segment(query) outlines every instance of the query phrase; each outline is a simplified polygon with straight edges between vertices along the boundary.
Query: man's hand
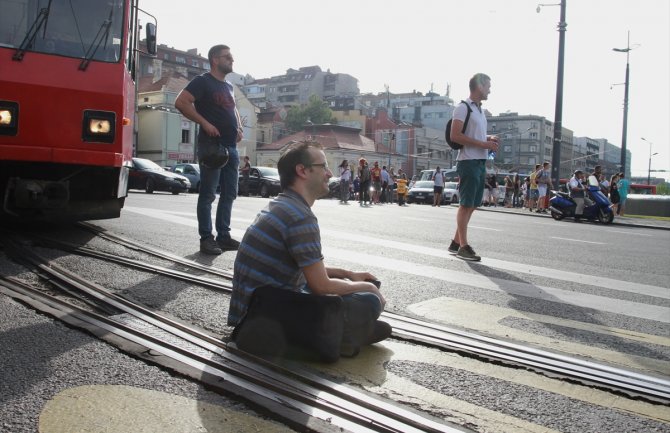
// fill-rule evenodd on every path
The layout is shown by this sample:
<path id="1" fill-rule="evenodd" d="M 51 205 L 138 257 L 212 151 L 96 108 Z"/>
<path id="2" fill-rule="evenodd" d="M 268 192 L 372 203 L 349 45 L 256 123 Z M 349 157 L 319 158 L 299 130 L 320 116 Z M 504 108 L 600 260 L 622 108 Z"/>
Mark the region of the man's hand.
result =
<path id="1" fill-rule="evenodd" d="M 491 137 L 487 137 L 486 148 L 492 151 L 497 152 L 499 144 L 499 140 L 497 136 L 489 136 Z"/>
<path id="2" fill-rule="evenodd" d="M 220 137 L 220 133 L 219 131 L 215 126 L 208 122 L 202 122 L 201 127 L 209 137 Z"/>
<path id="3" fill-rule="evenodd" d="M 352 281 L 363 281 L 378 280 L 375 276 L 368 272 L 350 272 L 349 279 Z"/>

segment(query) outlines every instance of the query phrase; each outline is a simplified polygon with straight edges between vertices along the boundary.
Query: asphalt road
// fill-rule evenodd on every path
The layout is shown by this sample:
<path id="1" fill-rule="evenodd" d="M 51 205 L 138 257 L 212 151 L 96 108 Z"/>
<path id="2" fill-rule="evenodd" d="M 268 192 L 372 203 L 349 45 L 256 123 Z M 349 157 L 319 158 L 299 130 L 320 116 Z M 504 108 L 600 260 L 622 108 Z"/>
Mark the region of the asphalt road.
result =
<path id="1" fill-rule="evenodd" d="M 670 318 L 670 231 L 585 223 L 557 222 L 549 218 L 493 212 L 476 212 L 470 224 L 469 242 L 483 258 L 482 263 L 463 262 L 445 252 L 455 228 L 456 207 L 382 205 L 362 208 L 355 203 L 343 205 L 334 200 L 320 200 L 313 207 L 321 225 L 325 259 L 328 265 L 370 271 L 380 279 L 389 311 L 412 315 L 436 322 L 665 377 L 670 369 L 670 341 L 668 333 Z M 362 352 L 358 358 L 313 368 L 479 431 L 539 432 L 670 431 L 667 408 L 638 402 L 601 391 L 450 354 L 390 340 Z M 10 352 L 11 376 L 3 367 L 2 396 L 0 431 L 32 431 L 45 407 L 75 385 L 104 386 L 119 385 L 152 390 L 235 409 L 238 405 L 189 382 L 115 352 L 102 343 L 33 313 L 24 306 L 0 297 L 0 332 Z M 121 219 L 94 222 L 113 232 L 192 259 L 232 270 L 234 251 L 213 258 L 199 255 L 194 193 L 182 195 L 130 193 Z M 217 334 L 226 335 L 227 296 L 163 278 L 128 271 L 106 272 L 90 259 L 62 255 L 58 261 L 91 274 L 100 283 Z M 23 369 L 37 353 L 33 348 L 24 357 L 25 343 L 36 330 L 51 342 L 50 332 L 86 340 L 51 349 L 40 363 L 40 377 L 32 381 Z M 232 235 L 238 239 L 268 199 L 241 197 L 234 203 Z M 96 360 L 70 349 L 93 346 L 111 366 L 119 359 L 119 373 L 93 374 Z M 0 270 L 23 276 L 24 272 L 2 256 Z M 70 378 L 62 369 L 72 361 L 83 373 Z M 73 358 L 53 365 L 51 359 Z M 68 237 L 68 230 L 60 230 L 60 236 Z"/>

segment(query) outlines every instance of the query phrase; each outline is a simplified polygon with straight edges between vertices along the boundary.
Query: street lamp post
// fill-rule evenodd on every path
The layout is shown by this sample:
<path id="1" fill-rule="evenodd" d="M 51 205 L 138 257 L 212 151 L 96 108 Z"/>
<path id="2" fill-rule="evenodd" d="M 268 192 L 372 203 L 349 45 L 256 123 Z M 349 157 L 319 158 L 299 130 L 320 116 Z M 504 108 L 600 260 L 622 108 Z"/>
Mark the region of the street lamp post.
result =
<path id="1" fill-rule="evenodd" d="M 657 153 L 653 153 L 652 155 L 652 142 L 648 140 L 643 137 L 641 137 L 641 139 L 649 143 L 649 154 L 648 169 L 648 173 L 647 184 L 650 185 L 650 181 L 651 165 L 652 156 L 659 154 Z"/>
<path id="2" fill-rule="evenodd" d="M 628 30 L 627 47 L 625 48 L 613 48 L 613 51 L 626 53 L 626 63 L 625 84 L 624 82 L 625 90 L 624 96 L 623 117 L 622 138 L 620 162 L 621 168 L 621 172 L 625 174 L 626 172 L 626 155 L 627 133 L 627 119 L 628 109 L 629 87 L 629 54 L 632 48 L 630 46 L 630 33 Z"/>
<path id="3" fill-rule="evenodd" d="M 566 23 L 566 0 L 561 0 L 560 4 L 538 4 L 536 11 L 539 13 L 542 6 L 560 6 L 560 20 L 558 24 L 559 38 L 559 44 L 558 63 L 555 110 L 553 141 L 552 158 L 552 181 L 554 185 L 560 185 L 560 159 L 562 135 L 562 116 L 563 94 L 564 59 Z"/>

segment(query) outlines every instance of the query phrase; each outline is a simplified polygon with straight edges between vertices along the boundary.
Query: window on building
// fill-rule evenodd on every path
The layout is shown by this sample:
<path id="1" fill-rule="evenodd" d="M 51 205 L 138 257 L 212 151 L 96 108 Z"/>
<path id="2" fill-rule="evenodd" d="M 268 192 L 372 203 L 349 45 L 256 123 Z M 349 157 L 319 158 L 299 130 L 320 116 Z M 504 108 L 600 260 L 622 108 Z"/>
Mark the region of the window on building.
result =
<path id="1" fill-rule="evenodd" d="M 538 135 L 536 132 L 531 132 L 530 134 L 530 138 L 535 139 L 537 139 Z"/>
<path id="2" fill-rule="evenodd" d="M 191 65 L 194 67 L 199 67 L 199 61 L 195 59 L 192 59 L 191 61 Z"/>
<path id="3" fill-rule="evenodd" d="M 506 153 L 510 153 L 512 150 L 512 146 L 510 145 L 507 145 L 503 146 L 503 151 Z"/>
<path id="4" fill-rule="evenodd" d="M 167 53 L 166 52 L 163 56 L 164 60 L 169 60 L 170 58 L 169 54 Z"/>
<path id="5" fill-rule="evenodd" d="M 530 145 L 529 148 L 529 152 L 537 152 L 537 146 L 535 145 Z"/>
<path id="6" fill-rule="evenodd" d="M 503 160 L 503 162 L 506 164 L 511 164 L 512 162 L 512 158 L 506 157 Z"/>
<path id="7" fill-rule="evenodd" d="M 190 143 L 190 130 L 186 129 L 183 129 L 182 132 L 182 138 L 181 142 L 184 143 Z"/>
<path id="8" fill-rule="evenodd" d="M 531 165 L 535 165 L 536 163 L 536 158 L 534 157 L 529 157 L 528 160 L 528 164 Z"/>
<path id="9" fill-rule="evenodd" d="M 176 56 L 175 59 L 176 62 L 179 63 L 186 64 L 186 60 L 185 57 L 181 56 Z"/>

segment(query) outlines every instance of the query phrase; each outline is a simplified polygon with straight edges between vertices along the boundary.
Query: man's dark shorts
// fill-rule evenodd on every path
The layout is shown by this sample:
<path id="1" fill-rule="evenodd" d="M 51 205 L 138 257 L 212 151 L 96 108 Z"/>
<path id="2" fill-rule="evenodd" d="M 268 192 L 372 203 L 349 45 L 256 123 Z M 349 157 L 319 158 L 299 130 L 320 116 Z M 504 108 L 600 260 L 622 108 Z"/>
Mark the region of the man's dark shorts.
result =
<path id="1" fill-rule="evenodd" d="M 468 160 L 458 161 L 457 166 L 457 172 L 459 176 L 459 202 L 460 206 L 469 207 L 479 207 L 481 204 L 485 181 L 486 171 L 485 160 Z"/>
<path id="2" fill-rule="evenodd" d="M 443 187 L 441 186 L 434 185 L 434 194 L 442 194 L 443 190 Z"/>

